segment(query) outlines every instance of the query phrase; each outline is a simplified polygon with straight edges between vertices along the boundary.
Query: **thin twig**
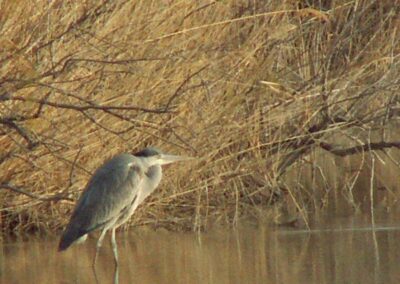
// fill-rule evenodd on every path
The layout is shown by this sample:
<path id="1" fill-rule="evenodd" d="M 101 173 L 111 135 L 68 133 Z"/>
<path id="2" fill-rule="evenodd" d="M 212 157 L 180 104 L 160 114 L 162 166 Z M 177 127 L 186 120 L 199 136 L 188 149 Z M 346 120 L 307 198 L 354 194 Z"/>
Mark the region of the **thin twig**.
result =
<path id="1" fill-rule="evenodd" d="M 74 201 L 73 199 L 66 196 L 62 194 L 55 194 L 51 196 L 46 197 L 38 195 L 32 193 L 12 185 L 7 183 L 2 183 L 1 185 L 0 183 L 0 188 L 8 189 L 8 190 L 21 194 L 25 195 L 31 198 L 43 201 L 56 201 L 63 200 Z"/>

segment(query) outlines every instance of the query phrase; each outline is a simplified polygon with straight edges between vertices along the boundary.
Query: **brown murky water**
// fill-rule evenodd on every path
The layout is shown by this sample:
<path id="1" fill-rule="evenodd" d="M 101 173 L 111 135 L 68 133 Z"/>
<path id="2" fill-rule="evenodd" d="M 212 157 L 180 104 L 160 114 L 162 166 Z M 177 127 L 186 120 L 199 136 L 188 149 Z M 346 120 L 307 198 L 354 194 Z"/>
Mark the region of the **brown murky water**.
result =
<path id="1" fill-rule="evenodd" d="M 375 228 L 371 228 L 370 217 L 345 217 L 313 226 L 312 231 L 251 225 L 240 226 L 236 229 L 215 229 L 205 233 L 178 233 L 138 229 L 128 233 L 121 232 L 117 235 L 120 256 L 119 283 L 283 283 L 400 283 L 400 227 L 396 227 L 400 220 L 393 217 L 377 219 Z M 1 244 L 0 283 L 95 283 L 95 279 L 91 266 L 95 248 L 95 239 L 89 239 L 85 244 L 75 246 L 63 253 L 56 252 L 57 240 L 36 239 L 25 242 L 6 242 Z M 100 283 L 112 283 L 114 272 L 113 254 L 109 244 L 105 242 L 98 260 L 97 276 Z"/>

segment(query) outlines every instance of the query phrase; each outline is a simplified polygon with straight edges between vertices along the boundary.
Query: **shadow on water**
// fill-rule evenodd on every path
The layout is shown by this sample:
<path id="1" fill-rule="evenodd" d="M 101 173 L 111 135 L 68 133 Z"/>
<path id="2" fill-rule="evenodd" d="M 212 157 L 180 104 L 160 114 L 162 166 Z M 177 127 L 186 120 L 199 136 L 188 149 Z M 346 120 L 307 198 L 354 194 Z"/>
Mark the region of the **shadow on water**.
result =
<path id="1" fill-rule="evenodd" d="M 395 227 L 400 221 L 394 217 L 378 219 L 375 229 L 370 227 L 368 216 L 337 218 L 330 222 L 324 221 L 321 226 L 314 224 L 312 231 L 249 225 L 240 225 L 237 230 L 221 228 L 200 234 L 171 232 L 140 229 L 125 233 L 121 231 L 117 237 L 120 258 L 119 279 L 121 284 L 126 283 L 400 283 L 400 271 L 398 267 L 400 256 L 400 228 Z M 0 283 L 96 283 L 92 268 L 96 240 L 92 238 L 82 245 L 77 245 L 62 253 L 57 253 L 57 239 L 35 239 L 24 242 L 19 241 L 2 243 L 0 263 Z M 105 243 L 100 252 L 96 269 L 99 283 L 113 283 L 114 271 L 114 260 L 110 245 Z"/>

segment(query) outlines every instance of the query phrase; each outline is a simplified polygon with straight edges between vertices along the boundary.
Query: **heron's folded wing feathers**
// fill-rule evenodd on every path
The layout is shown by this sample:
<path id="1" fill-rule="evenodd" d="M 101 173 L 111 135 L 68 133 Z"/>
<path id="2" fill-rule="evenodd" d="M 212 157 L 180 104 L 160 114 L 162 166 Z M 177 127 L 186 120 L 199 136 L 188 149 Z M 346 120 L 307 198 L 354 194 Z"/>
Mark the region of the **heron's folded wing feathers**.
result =
<path id="1" fill-rule="evenodd" d="M 127 206 L 129 206 L 137 194 L 143 179 L 143 173 L 139 167 L 125 167 L 117 168 L 101 168 L 97 171 L 89 182 L 85 190 L 80 199 L 71 219 L 70 224 L 83 233 L 89 232 L 98 228 L 117 217 L 120 212 Z"/>

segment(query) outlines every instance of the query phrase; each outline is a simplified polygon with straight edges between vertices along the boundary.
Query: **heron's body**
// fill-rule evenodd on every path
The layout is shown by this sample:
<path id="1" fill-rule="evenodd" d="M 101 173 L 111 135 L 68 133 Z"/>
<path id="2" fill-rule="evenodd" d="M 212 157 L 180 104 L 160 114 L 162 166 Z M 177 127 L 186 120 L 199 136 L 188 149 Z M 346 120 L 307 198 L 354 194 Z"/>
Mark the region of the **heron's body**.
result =
<path id="1" fill-rule="evenodd" d="M 78 202 L 71 218 L 71 220 L 60 241 L 59 249 L 62 250 L 66 249 L 75 241 L 94 230 L 101 230 L 106 228 L 117 227 L 126 222 L 133 213 L 139 204 L 157 187 L 161 179 L 162 173 L 161 166 L 157 165 L 147 168 L 137 161 L 138 158 L 130 154 L 120 154 L 108 161 L 95 172 Z M 138 192 L 139 187 L 147 189 L 142 192 Z"/>
<path id="2" fill-rule="evenodd" d="M 94 173 L 77 203 L 69 223 L 61 238 L 59 245 L 59 250 L 61 251 L 66 249 L 75 242 L 85 239 L 87 234 L 96 230 L 101 230 L 101 234 L 98 240 L 95 261 L 104 236 L 107 231 L 111 229 L 112 235 L 112 243 L 116 264 L 117 262 L 117 249 L 115 239 L 115 229 L 127 221 L 144 199 L 154 191 L 161 181 L 162 173 L 161 165 L 186 159 L 178 156 L 162 154 L 159 150 L 152 148 L 147 148 L 133 155 L 129 154 L 120 154 L 107 161 Z"/>

